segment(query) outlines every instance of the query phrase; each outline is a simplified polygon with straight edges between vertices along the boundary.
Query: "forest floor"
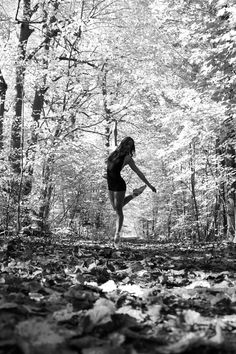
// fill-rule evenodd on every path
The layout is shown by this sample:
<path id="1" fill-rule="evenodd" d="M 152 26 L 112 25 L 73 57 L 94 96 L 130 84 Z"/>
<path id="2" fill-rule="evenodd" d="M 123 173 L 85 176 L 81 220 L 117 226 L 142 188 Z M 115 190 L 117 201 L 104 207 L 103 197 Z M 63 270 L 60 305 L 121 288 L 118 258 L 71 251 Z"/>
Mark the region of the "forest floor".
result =
<path id="1" fill-rule="evenodd" d="M 236 250 L 234 245 L 226 244 L 200 244 L 196 245 L 124 243 L 117 251 L 107 244 L 82 242 L 75 244 L 67 242 L 55 242 L 38 238 L 33 239 L 23 237 L 1 242 L 0 250 L 1 270 L 0 279 L 0 354 L 136 354 L 155 353 L 159 354 L 184 353 L 236 353 Z"/>

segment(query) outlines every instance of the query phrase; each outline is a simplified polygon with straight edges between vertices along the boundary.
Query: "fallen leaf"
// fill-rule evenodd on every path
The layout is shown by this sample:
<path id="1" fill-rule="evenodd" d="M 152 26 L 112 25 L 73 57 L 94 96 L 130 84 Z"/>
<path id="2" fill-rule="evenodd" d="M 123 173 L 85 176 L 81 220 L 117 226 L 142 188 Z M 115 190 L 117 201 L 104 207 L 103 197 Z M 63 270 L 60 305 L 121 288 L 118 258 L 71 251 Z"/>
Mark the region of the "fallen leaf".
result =
<path id="1" fill-rule="evenodd" d="M 224 338 L 222 330 L 223 327 L 224 329 L 224 325 L 222 321 L 218 320 L 216 322 L 215 329 L 216 333 L 212 338 L 211 336 L 210 341 L 213 343 L 220 344 L 224 342 Z"/>
<path id="2" fill-rule="evenodd" d="M 201 317 L 200 313 L 193 310 L 189 310 L 191 309 L 183 311 L 184 319 L 187 324 L 192 325 L 193 325 L 200 322 Z"/>
<path id="3" fill-rule="evenodd" d="M 124 306 L 120 308 L 116 311 L 116 314 L 127 314 L 132 317 L 136 319 L 138 322 L 142 322 L 145 319 L 146 315 L 142 313 L 143 312 L 139 309 L 134 309 L 130 306 Z"/>
<path id="4" fill-rule="evenodd" d="M 104 283 L 98 287 L 104 292 L 108 292 L 107 293 L 115 291 L 117 289 L 117 285 L 115 284 L 114 280 L 109 280 L 105 283 Z"/>
<path id="5" fill-rule="evenodd" d="M 136 295 L 138 297 L 142 297 L 142 296 L 144 292 L 144 291 L 139 285 L 133 284 L 129 284 L 125 285 L 120 285 L 119 288 L 121 291 Z"/>
<path id="6" fill-rule="evenodd" d="M 156 304 L 152 305 L 150 305 L 149 304 L 148 309 L 147 313 L 152 321 L 155 322 L 159 320 L 160 320 L 161 315 L 160 315 L 162 307 L 162 305 Z"/>
<path id="7" fill-rule="evenodd" d="M 66 308 L 56 311 L 53 314 L 53 318 L 58 322 L 68 321 L 70 319 L 74 316 L 81 312 L 74 312 L 73 310 L 73 306 L 70 304 L 69 303 L 66 307 Z"/>
<path id="8" fill-rule="evenodd" d="M 191 283 L 191 284 L 186 286 L 186 289 L 189 289 L 200 288 L 198 287 L 203 288 L 210 288 L 211 286 L 209 282 L 205 280 L 198 280 Z"/>
<path id="9" fill-rule="evenodd" d="M 42 294 L 38 293 L 34 293 L 30 292 L 29 295 L 30 299 L 34 300 L 38 302 L 39 302 L 44 299 L 44 296 Z"/>
<path id="10" fill-rule="evenodd" d="M 91 323 L 95 326 L 107 323 L 107 322 L 111 321 L 111 315 L 115 313 L 115 307 L 114 303 L 106 299 L 98 299 L 95 303 L 93 308 L 87 311 L 86 315 L 89 316 Z"/>

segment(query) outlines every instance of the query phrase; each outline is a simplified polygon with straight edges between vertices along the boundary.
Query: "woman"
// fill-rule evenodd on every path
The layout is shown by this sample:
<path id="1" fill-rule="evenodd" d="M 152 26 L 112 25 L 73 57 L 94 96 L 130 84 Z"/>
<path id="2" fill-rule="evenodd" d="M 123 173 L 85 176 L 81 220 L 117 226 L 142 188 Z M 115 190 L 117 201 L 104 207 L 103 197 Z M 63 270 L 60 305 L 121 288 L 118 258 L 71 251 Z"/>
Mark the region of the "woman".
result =
<path id="1" fill-rule="evenodd" d="M 107 180 L 110 200 L 113 208 L 116 212 L 117 216 L 116 225 L 116 230 L 114 238 L 114 242 L 117 243 L 119 242 L 121 228 L 122 228 L 124 216 L 123 215 L 123 207 L 133 199 L 142 193 L 147 185 L 154 193 L 156 190 L 149 182 L 144 175 L 139 169 L 132 158 L 135 152 L 135 147 L 134 140 L 130 137 L 125 137 L 121 142 L 114 152 L 111 153 L 107 160 Z M 145 184 L 145 185 L 137 189 L 134 189 L 132 195 L 125 196 L 126 188 L 126 184 L 120 174 L 121 171 L 125 165 L 129 165 L 130 167 L 138 176 Z"/>

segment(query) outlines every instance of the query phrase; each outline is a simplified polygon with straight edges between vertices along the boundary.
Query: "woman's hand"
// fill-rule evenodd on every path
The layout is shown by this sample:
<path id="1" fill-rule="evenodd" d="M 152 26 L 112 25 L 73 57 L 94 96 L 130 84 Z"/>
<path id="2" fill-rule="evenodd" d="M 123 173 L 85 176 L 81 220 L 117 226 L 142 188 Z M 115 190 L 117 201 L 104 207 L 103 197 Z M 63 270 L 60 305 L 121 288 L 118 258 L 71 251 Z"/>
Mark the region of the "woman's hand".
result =
<path id="1" fill-rule="evenodd" d="M 156 188 L 155 187 L 151 185 L 150 187 L 153 192 L 156 193 Z"/>

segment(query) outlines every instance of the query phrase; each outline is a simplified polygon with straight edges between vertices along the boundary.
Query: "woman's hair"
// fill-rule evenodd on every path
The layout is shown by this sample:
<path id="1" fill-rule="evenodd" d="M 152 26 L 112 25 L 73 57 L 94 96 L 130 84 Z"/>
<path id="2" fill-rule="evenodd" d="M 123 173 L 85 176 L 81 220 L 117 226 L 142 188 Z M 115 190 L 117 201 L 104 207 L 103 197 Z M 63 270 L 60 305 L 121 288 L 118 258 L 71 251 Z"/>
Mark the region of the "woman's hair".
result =
<path id="1" fill-rule="evenodd" d="M 108 159 L 111 161 L 112 160 L 121 157 L 125 155 L 129 155 L 133 156 L 135 152 L 135 147 L 134 140 L 130 137 L 125 137 L 120 143 L 118 147 L 111 153 Z M 130 144 L 129 147 L 128 151 L 127 149 L 127 144 Z"/>

